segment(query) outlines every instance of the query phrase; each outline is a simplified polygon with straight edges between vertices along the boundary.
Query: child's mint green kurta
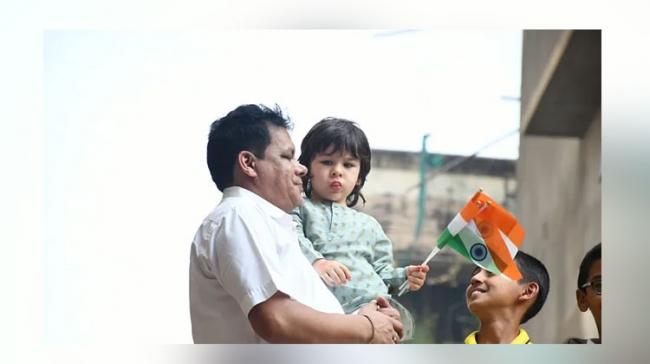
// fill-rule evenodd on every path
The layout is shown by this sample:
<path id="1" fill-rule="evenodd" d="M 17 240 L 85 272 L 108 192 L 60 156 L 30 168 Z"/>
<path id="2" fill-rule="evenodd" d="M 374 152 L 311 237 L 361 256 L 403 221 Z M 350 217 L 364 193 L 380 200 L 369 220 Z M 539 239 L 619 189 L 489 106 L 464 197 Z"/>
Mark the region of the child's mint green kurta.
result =
<path id="1" fill-rule="evenodd" d="M 352 312 L 365 303 L 380 296 L 386 296 L 397 293 L 397 289 L 406 279 L 404 268 L 393 268 L 392 244 L 377 221 L 368 215 L 343 205 L 329 202 L 316 202 L 306 199 L 303 205 L 293 211 L 292 215 L 297 224 L 297 231 L 302 251 L 311 263 L 320 258 L 337 261 L 345 265 L 351 271 L 352 279 L 344 285 L 329 287 L 341 303 L 346 313 Z"/>

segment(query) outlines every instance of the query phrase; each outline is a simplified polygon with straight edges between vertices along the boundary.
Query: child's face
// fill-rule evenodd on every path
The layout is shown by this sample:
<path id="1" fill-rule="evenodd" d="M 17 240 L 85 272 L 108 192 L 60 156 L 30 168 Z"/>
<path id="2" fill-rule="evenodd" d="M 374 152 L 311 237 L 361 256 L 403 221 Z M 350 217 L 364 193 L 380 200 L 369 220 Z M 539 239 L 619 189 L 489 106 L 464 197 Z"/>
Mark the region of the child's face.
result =
<path id="1" fill-rule="evenodd" d="M 601 293 L 597 293 L 597 290 L 592 286 L 602 286 L 601 282 L 602 278 L 601 267 L 601 260 L 596 260 L 591 266 L 588 274 L 587 283 L 591 283 L 591 286 L 586 287 L 584 291 L 579 288 L 576 292 L 576 296 L 579 308 L 582 312 L 591 311 L 598 326 L 600 326 L 601 310 Z"/>
<path id="2" fill-rule="evenodd" d="M 480 318 L 484 312 L 495 312 L 502 308 L 509 308 L 515 306 L 524 288 L 521 284 L 517 282 L 477 267 L 473 273 L 466 291 L 466 300 L 468 309 Z"/>
<path id="3" fill-rule="evenodd" d="M 327 200 L 344 205 L 348 196 L 359 182 L 360 161 L 349 153 L 334 152 L 330 146 L 325 152 L 317 154 L 311 163 L 310 169 L 311 183 L 312 187 L 311 198 L 317 200 Z"/>

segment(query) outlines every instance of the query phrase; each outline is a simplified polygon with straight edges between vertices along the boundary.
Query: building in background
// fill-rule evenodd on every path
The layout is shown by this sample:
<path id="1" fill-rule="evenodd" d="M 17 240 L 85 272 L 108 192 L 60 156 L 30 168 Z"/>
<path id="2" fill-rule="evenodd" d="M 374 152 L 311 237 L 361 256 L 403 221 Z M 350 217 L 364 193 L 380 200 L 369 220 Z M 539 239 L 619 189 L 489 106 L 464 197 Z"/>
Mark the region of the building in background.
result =
<path id="1" fill-rule="evenodd" d="M 436 175 L 426 182 L 425 200 L 421 210 L 420 205 L 421 153 L 383 150 L 373 150 L 370 174 L 362 191 L 367 201 L 360 209 L 377 219 L 393 243 L 396 265 L 401 266 L 421 263 L 432 249 L 441 232 L 475 192 L 481 187 L 497 201 L 510 209 L 514 209 L 517 186 L 514 160 L 432 154 L 425 155 L 437 161 L 439 167 L 457 165 L 441 174 L 439 168 L 432 167 L 427 175 Z M 414 343 L 461 343 L 468 333 L 476 329 L 478 323 L 465 307 L 465 289 L 474 266 L 451 249 L 443 249 L 429 264 L 431 269 L 426 284 L 420 291 L 404 295 L 398 299 L 413 313 L 416 327 Z M 415 238 L 419 209 L 423 215 L 419 238 Z"/>
<path id="2" fill-rule="evenodd" d="M 429 173 L 436 177 L 428 180 L 423 192 L 418 187 L 422 174 L 422 153 L 374 150 L 371 173 L 363 190 L 368 202 L 359 208 L 377 218 L 394 244 L 396 263 L 401 266 L 420 263 L 433 247 L 440 232 L 480 186 L 516 216 L 527 232 L 521 249 L 541 259 L 548 268 L 551 279 L 551 289 L 546 303 L 539 315 L 525 325 L 536 343 L 560 343 L 569 337 L 597 337 L 597 330 L 590 313 L 580 313 L 576 305 L 575 294 L 579 264 L 584 254 L 601 240 L 601 34 L 599 30 L 542 30 L 523 32 L 520 139 L 519 159 L 515 161 L 484 158 L 469 158 L 454 168 L 437 175 L 433 167 Z M 444 249 L 430 263 L 431 270 L 426 284 L 421 291 L 403 296 L 399 299 L 410 309 L 416 320 L 415 342 L 430 343 L 460 342 L 479 323 L 469 313 L 465 305 L 464 291 L 473 266 L 453 251 Z M 466 157 L 443 155 L 427 155 L 437 158 L 438 166 L 447 166 Z M 419 238 L 416 229 L 419 213 L 423 216 Z"/>
<path id="3" fill-rule="evenodd" d="M 520 150 L 517 166 L 517 216 L 527 232 L 522 249 L 541 259 L 548 268 L 551 279 L 551 289 L 544 308 L 526 327 L 536 343 L 559 343 L 570 337 L 597 337 L 598 333 L 590 313 L 580 313 L 576 305 L 575 293 L 579 264 L 584 254 L 601 239 L 601 32 L 597 30 L 524 31 L 522 66 Z"/>

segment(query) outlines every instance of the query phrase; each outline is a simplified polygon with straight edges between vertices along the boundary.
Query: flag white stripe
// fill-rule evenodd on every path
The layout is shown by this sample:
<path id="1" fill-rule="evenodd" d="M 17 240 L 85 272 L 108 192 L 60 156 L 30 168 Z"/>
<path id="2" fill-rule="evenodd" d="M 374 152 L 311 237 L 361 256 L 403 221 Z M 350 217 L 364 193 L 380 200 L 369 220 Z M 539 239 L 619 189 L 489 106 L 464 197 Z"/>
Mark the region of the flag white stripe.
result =
<path id="1" fill-rule="evenodd" d="M 499 232 L 507 247 L 512 258 L 514 259 L 518 251 L 518 249 L 516 245 L 499 229 L 497 229 Z"/>
<path id="2" fill-rule="evenodd" d="M 482 237 L 478 228 L 474 220 L 470 220 L 468 224 L 467 222 L 467 228 L 473 233 L 477 236 L 482 238 Z"/>
<path id="3" fill-rule="evenodd" d="M 451 221 L 447 227 L 448 230 L 452 236 L 455 236 L 469 223 L 463 219 L 460 213 L 457 213 L 453 220 Z"/>

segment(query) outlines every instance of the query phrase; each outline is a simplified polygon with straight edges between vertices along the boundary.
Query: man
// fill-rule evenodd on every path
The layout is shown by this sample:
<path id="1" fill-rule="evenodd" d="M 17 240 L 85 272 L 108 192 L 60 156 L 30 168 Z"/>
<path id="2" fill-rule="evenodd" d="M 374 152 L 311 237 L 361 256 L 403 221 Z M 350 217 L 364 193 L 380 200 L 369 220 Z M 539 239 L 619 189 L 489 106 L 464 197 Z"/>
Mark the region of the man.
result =
<path id="1" fill-rule="evenodd" d="M 212 124 L 207 149 L 208 166 L 213 180 L 223 195 L 222 201 L 197 230 L 192 246 L 190 261 L 190 309 L 194 343 L 311 343 L 396 343 L 403 331 L 397 312 L 382 297 L 363 307 L 357 315 L 344 315 L 340 305 L 318 276 L 300 250 L 292 220 L 288 213 L 302 202 L 302 177 L 307 169 L 295 160 L 295 149 L 287 131 L 291 125 L 278 110 L 255 105 L 242 105 Z"/>
<path id="2" fill-rule="evenodd" d="M 480 329 L 471 333 L 465 340 L 465 344 L 532 344 L 531 340 L 525 330 L 520 326 L 536 315 L 544 305 L 550 286 L 549 274 L 541 261 L 519 250 L 514 259 L 523 277 L 520 281 L 512 280 L 502 275 L 496 275 L 478 267 L 474 271 L 466 291 L 466 300 L 469 311 L 480 319 Z"/>

